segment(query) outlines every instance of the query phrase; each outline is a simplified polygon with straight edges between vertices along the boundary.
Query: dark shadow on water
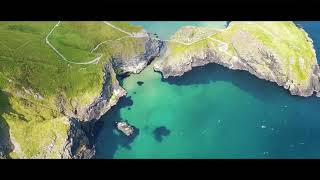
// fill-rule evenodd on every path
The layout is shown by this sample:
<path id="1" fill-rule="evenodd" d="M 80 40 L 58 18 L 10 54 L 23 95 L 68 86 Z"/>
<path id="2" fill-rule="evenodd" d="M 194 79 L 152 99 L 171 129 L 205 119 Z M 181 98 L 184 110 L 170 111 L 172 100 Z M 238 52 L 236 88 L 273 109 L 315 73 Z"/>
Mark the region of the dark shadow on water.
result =
<path id="1" fill-rule="evenodd" d="M 120 146 L 125 148 L 130 149 L 130 144 L 134 141 L 135 137 L 139 134 L 139 129 L 135 128 L 135 133 L 129 137 L 120 132 L 116 128 L 116 122 L 123 121 L 127 121 L 121 118 L 120 109 L 124 108 L 128 108 L 134 104 L 130 96 L 128 97 L 124 97 L 120 98 L 118 104 L 110 109 L 106 115 L 102 116 L 102 118 L 97 121 L 95 128 L 95 137 L 96 137 L 95 141 L 97 153 L 96 154 L 96 158 L 106 158 L 108 159 L 113 158 L 115 153 Z"/>
<path id="2" fill-rule="evenodd" d="M 5 113 L 13 112 L 13 110 L 12 110 L 9 102 L 8 95 L 4 93 L 4 92 L 0 90 L 0 152 L 5 153 L 3 154 L 7 156 L 7 158 L 11 158 L 7 155 L 13 150 L 13 145 L 10 140 L 9 126 L 8 125 L 4 118 L 1 116 Z"/>
<path id="3" fill-rule="evenodd" d="M 153 132 L 154 137 L 158 142 L 162 142 L 164 136 L 169 136 L 171 132 L 171 131 L 164 126 L 159 126 L 161 127 L 157 127 Z"/>
<path id="4" fill-rule="evenodd" d="M 132 101 L 131 96 L 125 96 L 127 97 L 122 97 L 119 101 L 117 105 L 118 106 L 120 107 L 118 108 L 123 108 L 128 107 L 129 109 L 131 105 L 132 107 L 133 103 L 133 99 Z"/>
<path id="5" fill-rule="evenodd" d="M 269 104 L 273 105 L 273 101 L 280 99 L 280 101 L 292 106 L 301 107 L 301 111 L 299 108 L 293 108 L 294 112 L 290 112 L 289 116 L 290 120 L 287 124 L 279 125 L 274 129 L 281 129 L 270 142 L 273 149 L 269 149 L 271 154 L 276 157 L 282 157 L 289 152 L 288 148 L 290 144 L 285 143 L 298 143 L 302 137 L 306 145 L 304 145 L 305 150 L 299 150 L 298 154 L 305 154 L 314 150 L 315 149 L 320 151 L 320 141 L 318 141 L 320 129 L 320 124 L 318 120 L 317 110 L 320 106 L 320 98 L 312 97 L 307 98 L 296 96 L 291 96 L 288 91 L 274 83 L 263 80 L 256 77 L 245 71 L 241 71 L 229 70 L 229 69 L 216 64 L 210 64 L 206 66 L 194 68 L 192 71 L 185 73 L 182 77 L 178 77 L 166 79 L 162 79 L 163 82 L 180 86 L 187 86 L 189 85 L 202 87 L 200 85 L 222 81 L 229 82 L 259 99 Z M 115 130 L 114 126 L 116 121 L 125 121 L 120 114 L 120 110 L 123 108 L 129 108 L 134 104 L 130 96 L 121 98 L 117 105 L 111 108 L 111 110 L 96 123 L 96 151 L 97 149 L 96 158 L 113 158 L 119 146 L 130 149 L 130 144 L 134 141 L 135 137 L 127 137 Z M 170 131 L 165 126 L 161 126 L 153 130 L 154 137 L 157 141 L 161 142 L 165 136 L 170 136 Z M 279 115 L 272 114 L 269 118 L 275 118 Z M 284 108 L 278 104 L 279 107 L 271 107 L 274 108 Z"/>
<path id="6" fill-rule="evenodd" d="M 145 83 L 142 81 L 137 81 L 137 83 L 140 87 L 141 86 Z"/>
<path id="7" fill-rule="evenodd" d="M 192 71 L 186 72 L 182 77 L 170 77 L 167 79 L 162 78 L 162 81 L 180 86 L 195 85 L 207 84 L 216 82 L 221 81 L 230 82 L 241 89 L 264 101 L 271 101 L 275 98 L 286 98 L 292 100 L 299 101 L 303 101 L 307 99 L 299 96 L 293 96 L 289 94 L 289 91 L 279 86 L 275 83 L 260 79 L 246 71 L 234 70 L 229 69 L 217 64 L 209 64 L 201 67 L 194 67 Z M 309 97 L 307 101 L 310 102 L 310 99 L 317 99 L 313 97 Z"/>

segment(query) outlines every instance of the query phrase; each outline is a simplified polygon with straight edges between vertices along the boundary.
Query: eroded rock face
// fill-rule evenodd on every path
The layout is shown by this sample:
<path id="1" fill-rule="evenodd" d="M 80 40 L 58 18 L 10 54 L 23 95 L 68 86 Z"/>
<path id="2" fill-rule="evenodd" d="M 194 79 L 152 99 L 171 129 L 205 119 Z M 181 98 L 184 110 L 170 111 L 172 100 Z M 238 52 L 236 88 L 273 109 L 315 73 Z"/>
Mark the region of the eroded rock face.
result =
<path id="1" fill-rule="evenodd" d="M 120 86 L 118 81 L 115 79 L 116 75 L 114 71 L 111 63 L 107 63 L 105 66 L 104 71 L 105 72 L 103 85 L 100 94 L 99 98 L 98 96 L 89 106 L 77 108 L 77 114 L 73 115 L 82 121 L 87 121 L 95 119 L 98 119 L 104 114 L 113 106 L 118 102 L 119 98 L 125 95 L 126 95 L 126 91 Z"/>
<path id="2" fill-rule="evenodd" d="M 6 159 L 6 158 L 3 152 L 1 150 L 0 152 L 0 159 Z"/>
<path id="3" fill-rule="evenodd" d="M 0 158 L 9 158 L 8 154 L 13 152 L 14 158 L 93 158 L 95 151 L 91 141 L 92 135 L 92 129 L 86 127 L 86 123 L 94 123 L 113 106 L 118 102 L 119 98 L 125 95 L 126 91 L 120 86 L 116 76 L 125 73 L 139 73 L 152 59 L 158 55 L 162 46 L 162 42 L 151 37 L 143 30 L 136 33 L 130 33 L 134 36 L 127 36 L 123 38 L 119 38 L 107 44 L 105 53 L 106 57 L 112 56 L 114 58 L 108 60 L 104 67 L 103 83 L 101 85 L 101 90 L 93 92 L 84 92 L 86 96 L 85 102 L 81 102 L 81 97 L 71 95 L 67 95 L 64 89 L 68 87 L 57 88 L 55 93 L 49 96 L 45 93 L 41 94 L 36 87 L 24 87 L 20 88 L 12 87 L 15 91 L 14 96 L 23 99 L 25 96 L 27 100 L 32 99 L 39 102 L 43 106 L 47 105 L 45 102 L 51 97 L 48 108 L 53 111 L 44 112 L 45 116 L 43 116 L 40 108 L 30 119 L 35 122 L 34 118 L 38 118 L 47 122 L 53 122 L 45 127 L 49 130 L 41 128 L 46 134 L 50 134 L 47 141 L 31 144 L 25 143 L 23 138 L 15 138 L 16 134 L 10 135 L 8 126 L 1 130 L 2 113 L 10 114 L 0 107 L 0 143 Z M 8 86 L 16 81 L 14 78 L 8 76 Z M 56 128 L 55 120 L 60 119 L 58 124 L 61 129 Z M 9 148 L 9 143 L 11 139 L 13 148 Z M 31 133 L 27 127 L 26 134 Z M 63 124 L 69 126 L 61 126 L 63 118 Z M 36 111 L 30 108 L 32 113 Z M 38 134 L 36 130 L 32 133 Z M 69 63 L 67 67 L 72 67 Z M 30 122 L 30 127 L 34 125 Z M 38 104 L 34 103 L 35 108 Z M 32 152 L 29 151 L 29 145 Z M 99 71 L 100 66 L 97 66 Z"/>
<path id="4" fill-rule="evenodd" d="M 70 120 L 69 118 L 70 124 L 70 128 L 68 134 L 68 136 L 61 155 L 61 158 L 68 159 L 89 159 L 94 157 L 95 153 L 95 150 L 93 145 L 92 147 L 92 142 L 90 142 L 88 137 L 80 123 L 77 119 L 71 118 Z"/>
<path id="5" fill-rule="evenodd" d="M 285 59 L 279 55 L 278 50 L 268 46 L 261 40 L 244 29 L 244 28 L 231 31 L 225 30 L 227 35 L 225 42 L 217 39 L 213 36 L 195 45 L 184 46 L 185 49 L 177 51 L 177 46 L 182 46 L 175 43 L 169 43 L 167 50 L 161 60 L 155 63 L 154 70 L 161 72 L 164 78 L 171 76 L 182 76 L 185 72 L 190 71 L 192 67 L 201 66 L 211 63 L 216 63 L 234 70 L 245 70 L 259 78 L 274 82 L 283 87 L 289 90 L 292 95 L 309 96 L 316 94 L 319 96 L 320 84 L 320 79 L 319 66 L 317 62 L 311 39 L 306 35 L 299 40 L 306 43 L 309 47 L 305 47 L 310 53 L 304 57 L 304 52 L 297 52 L 299 58 L 290 56 Z M 282 43 L 285 48 L 290 40 L 281 38 L 274 43 Z M 267 36 L 265 32 L 260 27 L 255 29 L 255 33 L 262 31 L 263 35 Z M 306 74 L 300 78 L 298 71 L 301 71 Z M 289 53 L 295 53 L 289 46 Z M 224 33 L 222 30 L 221 34 L 222 38 Z M 269 37 L 271 39 L 276 37 Z M 274 24 L 276 27 L 278 24 Z M 292 27 L 289 28 L 298 28 Z"/>
<path id="6" fill-rule="evenodd" d="M 88 137 L 88 134 L 93 134 L 90 132 L 85 132 L 80 124 L 90 121 L 94 123 L 112 107 L 116 104 L 121 97 L 126 95 L 126 91 L 120 86 L 116 78 L 116 74 L 131 73 L 138 73 L 142 71 L 147 65 L 151 61 L 157 56 L 158 56 L 162 47 L 163 43 L 160 41 L 152 39 L 148 36 L 145 42 L 145 49 L 143 53 L 134 55 L 130 58 L 122 59 L 120 55 L 118 58 L 111 59 L 111 63 L 106 63 L 104 70 L 104 80 L 100 96 L 95 99 L 89 106 L 83 107 L 78 107 L 76 113 L 70 115 L 71 117 L 75 117 L 70 119 L 71 123 L 71 127 L 69 131 L 68 138 L 65 144 L 64 150 L 62 154 L 62 158 L 85 158 L 83 159 L 93 158 L 95 154 L 95 149 L 90 141 L 90 137 Z M 86 131 L 92 131 L 91 129 Z"/>
<path id="7" fill-rule="evenodd" d="M 118 58 L 113 58 L 109 64 L 109 62 L 105 65 L 104 72 L 104 80 L 100 96 L 95 99 L 89 106 L 83 107 L 78 108 L 76 114 L 73 115 L 76 117 L 82 121 L 86 121 L 94 119 L 98 119 L 104 114 L 113 106 L 118 102 L 119 98 L 126 95 L 126 91 L 120 86 L 116 78 L 116 74 L 133 73 L 138 73 L 142 71 L 147 65 L 151 61 L 158 56 L 163 45 L 162 41 L 152 39 L 148 35 L 145 41 L 144 50 L 142 54 L 132 54 L 132 56 L 124 58 L 125 57 L 118 56 Z"/>
<path id="8" fill-rule="evenodd" d="M 159 56 L 162 46 L 163 48 L 163 43 L 162 41 L 151 38 L 149 35 L 144 38 L 146 39 L 144 43 L 144 49 L 142 53 L 139 53 L 129 57 L 125 57 L 121 55 L 122 54 L 113 57 L 112 62 L 113 67 L 114 67 L 117 74 L 134 73 L 140 73 L 155 57 Z"/>

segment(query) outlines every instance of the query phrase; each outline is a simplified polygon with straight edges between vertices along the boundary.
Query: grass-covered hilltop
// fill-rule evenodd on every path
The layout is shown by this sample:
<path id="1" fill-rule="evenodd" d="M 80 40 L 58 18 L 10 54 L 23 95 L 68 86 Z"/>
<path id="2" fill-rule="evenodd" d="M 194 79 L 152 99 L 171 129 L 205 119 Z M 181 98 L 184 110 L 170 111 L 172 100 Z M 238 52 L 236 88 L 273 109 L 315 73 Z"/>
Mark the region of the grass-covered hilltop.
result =
<path id="1" fill-rule="evenodd" d="M 83 123 L 88 121 L 98 119 L 126 93 L 120 86 L 116 78 L 116 74 L 133 73 L 138 73 L 159 53 L 162 43 L 151 38 L 141 27 L 131 25 L 126 22 L 54 22 L 0 22 L 0 146 L 0 158 L 89 158 L 95 155 Z"/>
<path id="2" fill-rule="evenodd" d="M 298 27 L 292 22 L 273 22 L 231 22 L 226 29 L 217 29 L 198 27 L 183 27 L 171 37 L 167 44 L 167 49 L 162 60 L 155 63 L 155 70 L 162 72 L 165 79 L 171 76 L 180 76 L 185 72 L 190 70 L 196 66 L 201 66 L 210 63 L 217 63 L 232 69 L 245 70 L 258 77 L 264 79 L 274 82 L 290 91 L 292 95 L 310 96 L 316 92 L 319 97 L 320 85 L 320 71 L 317 63 L 315 51 L 313 47 L 312 41 L 304 30 Z"/>

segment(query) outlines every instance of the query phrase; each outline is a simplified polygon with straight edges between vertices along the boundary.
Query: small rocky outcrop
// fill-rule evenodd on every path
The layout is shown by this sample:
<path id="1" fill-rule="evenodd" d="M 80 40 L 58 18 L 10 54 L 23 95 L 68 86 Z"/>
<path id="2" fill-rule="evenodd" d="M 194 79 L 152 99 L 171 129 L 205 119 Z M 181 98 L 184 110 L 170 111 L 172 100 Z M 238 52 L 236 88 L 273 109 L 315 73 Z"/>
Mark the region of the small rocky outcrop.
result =
<path id="1" fill-rule="evenodd" d="M 116 125 L 117 125 L 117 129 L 127 136 L 131 136 L 134 132 L 134 127 L 130 125 L 126 122 L 117 122 Z"/>

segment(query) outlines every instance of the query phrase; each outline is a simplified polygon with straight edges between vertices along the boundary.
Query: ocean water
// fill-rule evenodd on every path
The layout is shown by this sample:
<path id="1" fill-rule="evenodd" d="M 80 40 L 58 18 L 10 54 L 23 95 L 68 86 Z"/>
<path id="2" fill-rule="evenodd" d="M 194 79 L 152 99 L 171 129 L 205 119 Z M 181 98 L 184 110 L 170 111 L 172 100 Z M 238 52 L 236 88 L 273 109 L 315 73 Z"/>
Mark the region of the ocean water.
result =
<path id="1" fill-rule="evenodd" d="M 154 72 L 151 63 L 142 73 L 125 78 L 121 83 L 128 92 L 127 96 L 122 98 L 118 104 L 102 117 L 97 126 L 98 135 L 96 141 L 97 158 L 228 158 L 320 158 L 320 119 L 319 114 L 320 98 L 313 97 L 305 98 L 291 95 L 284 89 L 273 83 L 259 79 L 243 71 L 233 71 L 216 64 L 212 64 L 202 67 L 195 68 L 181 77 L 177 78 L 162 79 L 161 74 Z M 134 137 L 128 138 L 114 129 L 114 123 L 121 120 L 127 121 L 138 129 Z M 318 34 L 313 29 L 312 23 L 316 28 L 320 27 L 318 22 L 299 22 L 314 40 L 315 46 L 319 47 Z M 171 27 L 156 25 L 164 28 L 154 29 L 159 35 L 163 30 L 171 34 L 175 31 L 165 29 Z M 151 24 L 145 22 L 149 29 L 153 29 Z"/>
<path id="2" fill-rule="evenodd" d="M 165 40 L 170 38 L 170 36 L 174 34 L 180 27 L 187 26 L 198 26 L 220 28 L 225 28 L 227 24 L 227 21 L 132 21 L 131 23 L 135 25 L 139 25 L 144 27 L 144 29 L 151 33 L 156 33 L 159 37 L 160 38 Z"/>

